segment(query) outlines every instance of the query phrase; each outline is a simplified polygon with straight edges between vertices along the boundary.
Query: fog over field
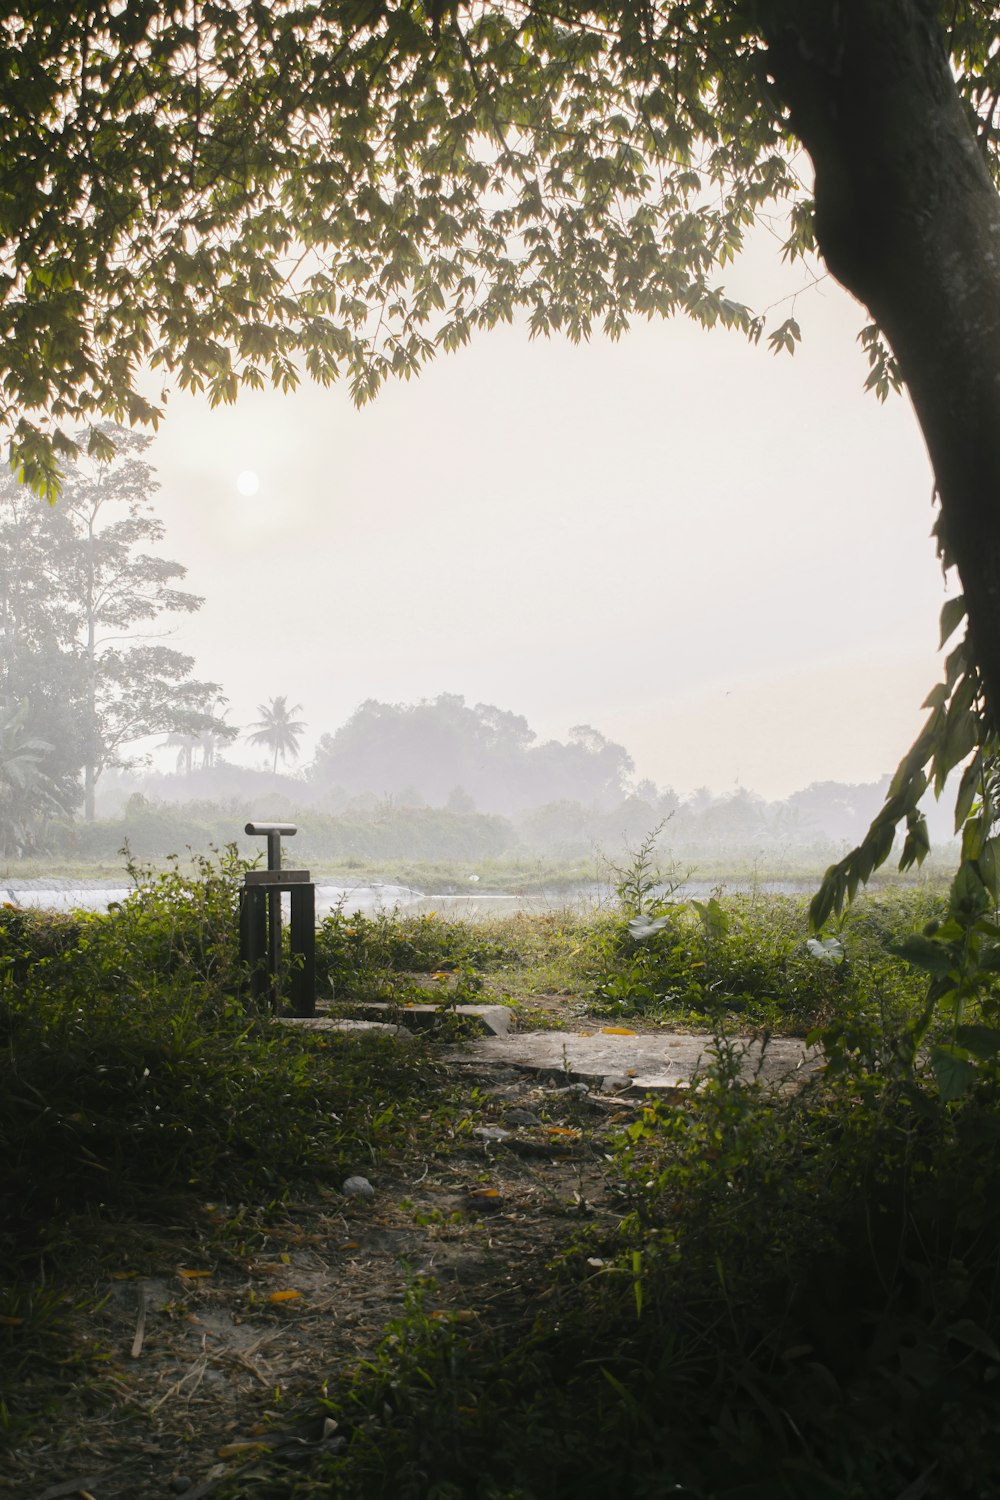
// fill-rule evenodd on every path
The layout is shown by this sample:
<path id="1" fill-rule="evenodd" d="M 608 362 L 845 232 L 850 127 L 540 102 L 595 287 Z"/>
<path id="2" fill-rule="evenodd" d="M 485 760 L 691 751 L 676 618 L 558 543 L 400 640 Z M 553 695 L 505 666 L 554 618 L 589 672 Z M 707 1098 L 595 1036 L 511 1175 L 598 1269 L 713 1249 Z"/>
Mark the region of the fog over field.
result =
<path id="1" fill-rule="evenodd" d="M 256 704 L 277 693 L 301 705 L 309 743 L 340 725 L 365 698 L 405 703 L 453 692 L 523 714 L 544 739 L 586 722 L 630 749 L 639 775 L 681 790 L 746 788 L 780 798 L 816 780 L 871 781 L 893 768 L 921 721 L 919 705 L 941 672 L 935 657 L 943 584 L 930 539 L 932 476 L 906 399 L 880 404 L 863 389 L 868 364 L 857 342 L 863 311 L 828 280 L 778 266 L 771 238 L 761 234 L 726 286 L 761 309 L 786 298 L 804 333 L 793 359 L 750 346 L 741 335 L 659 322 L 636 327 L 619 344 L 534 340 L 518 327 L 482 335 L 457 355 L 441 356 L 413 382 L 386 387 L 373 405 L 358 412 L 343 389 L 243 396 L 235 407 L 210 411 L 203 399 L 175 393 L 150 455 L 159 472 L 171 553 L 189 565 L 188 586 L 206 597 L 201 613 L 186 618 L 173 639 L 196 655 L 200 674 L 223 681 L 235 724 L 252 721 Z"/>

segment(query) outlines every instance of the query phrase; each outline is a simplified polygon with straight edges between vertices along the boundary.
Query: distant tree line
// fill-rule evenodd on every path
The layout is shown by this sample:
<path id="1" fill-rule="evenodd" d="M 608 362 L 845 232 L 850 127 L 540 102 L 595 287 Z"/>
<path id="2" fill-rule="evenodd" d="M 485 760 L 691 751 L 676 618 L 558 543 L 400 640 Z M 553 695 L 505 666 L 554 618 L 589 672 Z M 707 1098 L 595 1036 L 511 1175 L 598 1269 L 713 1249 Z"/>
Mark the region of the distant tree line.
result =
<path id="1" fill-rule="evenodd" d="M 606 807 L 622 799 L 631 783 L 635 765 L 627 751 L 586 724 L 572 728 L 567 743 L 551 740 L 540 742 L 524 717 L 488 704 L 467 705 L 461 694 L 442 694 L 433 700 L 410 704 L 389 704 L 367 699 L 334 734 L 323 734 L 307 776 L 310 783 L 346 798 L 368 793 L 461 811 L 481 810 L 511 815 L 550 801 L 565 799 Z"/>
<path id="2" fill-rule="evenodd" d="M 392 797 L 378 798 L 368 793 L 340 801 L 335 811 L 315 782 L 234 765 L 235 777 L 227 800 L 180 800 L 185 784 L 203 787 L 208 775 L 143 777 L 144 792 L 136 792 L 134 779 L 116 777 L 122 799 L 112 816 L 59 829 L 59 852 L 70 858 L 112 860 L 125 840 L 137 857 L 154 858 L 185 849 L 237 841 L 247 853 L 259 853 L 258 841 L 240 839 L 244 822 L 262 810 L 300 825 L 293 851 L 297 862 L 316 865 L 327 862 L 370 867 L 392 861 L 448 862 L 468 865 L 470 874 L 486 862 L 543 860 L 563 865 L 591 865 L 637 844 L 659 823 L 665 824 L 658 846 L 663 859 L 695 870 L 705 859 L 750 866 L 759 855 L 779 860 L 798 855 L 818 865 L 857 839 L 885 798 L 887 780 L 859 785 L 820 782 L 783 800 L 770 802 L 743 789 L 719 796 L 702 789 L 683 798 L 669 789 L 659 793 L 651 783 L 603 808 L 570 800 L 553 801 L 509 816 L 447 807 L 428 807 Z M 943 813 L 935 838 L 943 842 L 949 832 Z"/>

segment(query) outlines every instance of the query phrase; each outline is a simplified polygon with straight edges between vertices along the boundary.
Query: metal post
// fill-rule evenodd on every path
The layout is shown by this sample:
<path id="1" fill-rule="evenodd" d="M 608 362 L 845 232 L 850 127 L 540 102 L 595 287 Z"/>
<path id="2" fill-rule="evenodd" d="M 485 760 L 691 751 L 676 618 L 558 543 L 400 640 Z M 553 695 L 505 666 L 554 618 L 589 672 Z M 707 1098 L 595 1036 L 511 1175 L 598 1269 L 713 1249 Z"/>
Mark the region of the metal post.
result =
<path id="1" fill-rule="evenodd" d="M 240 930 L 241 958 L 251 967 L 250 989 L 255 1002 L 267 998 L 275 1009 L 280 1001 L 282 961 L 281 928 L 281 901 L 283 891 L 289 891 L 291 900 L 290 946 L 293 960 L 291 998 L 293 1013 L 298 1016 L 315 1015 L 315 888 L 306 870 L 283 870 L 281 864 L 281 837 L 294 835 L 298 830 L 294 824 L 249 822 L 245 827 L 246 834 L 267 836 L 268 869 L 247 872 L 240 901 Z"/>
<path id="2" fill-rule="evenodd" d="M 290 945 L 294 964 L 291 981 L 291 997 L 293 1014 L 298 1017 L 315 1016 L 315 888 L 311 881 L 291 888 Z"/>
<path id="3" fill-rule="evenodd" d="M 255 886 L 245 886 L 240 895 L 240 958 L 250 969 L 250 993 L 254 1001 L 259 1003 L 268 995 L 270 988 L 267 960 L 266 907 L 263 889 Z"/>

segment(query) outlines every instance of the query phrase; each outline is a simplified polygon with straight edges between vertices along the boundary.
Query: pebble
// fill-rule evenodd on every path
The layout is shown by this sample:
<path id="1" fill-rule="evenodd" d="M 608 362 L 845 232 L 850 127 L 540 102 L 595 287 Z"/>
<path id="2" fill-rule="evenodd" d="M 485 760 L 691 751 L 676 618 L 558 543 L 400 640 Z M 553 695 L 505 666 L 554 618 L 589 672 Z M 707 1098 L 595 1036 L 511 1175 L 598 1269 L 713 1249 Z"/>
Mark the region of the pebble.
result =
<path id="1" fill-rule="evenodd" d="M 192 1479 L 186 1476 L 178 1476 L 170 1481 L 169 1488 L 171 1492 L 178 1495 L 182 1495 L 191 1489 L 193 1483 Z"/>
<path id="2" fill-rule="evenodd" d="M 363 1176 L 351 1176 L 342 1184 L 342 1191 L 343 1195 L 370 1199 L 374 1197 L 374 1188 L 368 1179 Z"/>
<path id="3" fill-rule="evenodd" d="M 488 1142 L 501 1142 L 508 1139 L 510 1133 L 502 1128 L 496 1127 L 478 1127 L 473 1129 L 472 1134 L 476 1137 Z"/>
<path id="4" fill-rule="evenodd" d="M 603 1078 L 600 1087 L 602 1093 L 614 1093 L 623 1092 L 631 1087 L 631 1079 L 625 1075 L 608 1075 Z"/>
<path id="5" fill-rule="evenodd" d="M 511 1108 L 506 1113 L 504 1117 L 506 1124 L 514 1126 L 536 1126 L 541 1124 L 540 1117 L 528 1110 L 521 1108 Z"/>

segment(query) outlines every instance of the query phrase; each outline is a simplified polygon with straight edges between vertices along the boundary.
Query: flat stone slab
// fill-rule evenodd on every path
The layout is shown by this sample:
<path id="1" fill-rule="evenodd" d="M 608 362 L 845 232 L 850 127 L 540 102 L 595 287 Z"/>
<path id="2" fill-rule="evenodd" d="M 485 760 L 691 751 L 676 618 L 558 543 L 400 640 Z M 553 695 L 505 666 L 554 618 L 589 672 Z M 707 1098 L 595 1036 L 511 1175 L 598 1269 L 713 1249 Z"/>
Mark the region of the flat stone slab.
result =
<path id="1" fill-rule="evenodd" d="M 462 1004 L 438 1007 L 432 1004 L 417 1004 L 398 1006 L 383 1002 L 360 1002 L 349 1007 L 374 1019 L 392 1014 L 404 1029 L 425 1030 L 431 1028 L 443 1019 L 457 1018 L 462 1030 L 474 1034 L 486 1033 L 493 1036 L 505 1036 L 510 1032 L 511 1012 L 507 1007 L 500 1005 Z"/>
<path id="2" fill-rule="evenodd" d="M 274 1018 L 278 1024 L 314 1031 L 345 1033 L 380 1033 L 407 1037 L 411 1034 L 405 1028 L 392 1024 L 367 1020 L 334 1018 L 325 1016 L 303 1017 L 282 1016 Z"/>
<path id="3" fill-rule="evenodd" d="M 527 1032 L 479 1038 L 448 1051 L 448 1060 L 455 1063 L 504 1064 L 563 1076 L 569 1081 L 615 1081 L 620 1089 L 641 1092 L 665 1092 L 689 1087 L 693 1074 L 710 1064 L 713 1039 L 705 1034 L 667 1033 L 648 1035 L 612 1028 L 590 1032 Z M 748 1080 L 756 1076 L 770 1085 L 801 1081 L 822 1065 L 823 1056 L 818 1048 L 807 1049 L 803 1040 L 792 1038 L 771 1038 L 765 1049 L 759 1040 L 734 1038 L 735 1044 L 743 1049 L 742 1073 Z"/>

